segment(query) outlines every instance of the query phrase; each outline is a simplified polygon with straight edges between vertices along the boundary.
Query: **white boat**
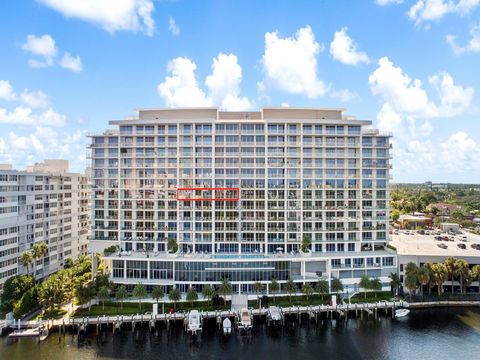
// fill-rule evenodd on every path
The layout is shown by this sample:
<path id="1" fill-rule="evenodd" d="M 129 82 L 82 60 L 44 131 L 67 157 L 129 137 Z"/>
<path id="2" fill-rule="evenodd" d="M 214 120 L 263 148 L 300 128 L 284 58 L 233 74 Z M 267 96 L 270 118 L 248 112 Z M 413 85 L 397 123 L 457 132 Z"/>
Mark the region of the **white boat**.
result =
<path id="1" fill-rule="evenodd" d="M 397 317 L 398 318 L 407 316 L 410 312 L 410 310 L 408 309 L 398 309 L 396 310 L 395 311 L 395 317 Z"/>
<path id="2" fill-rule="evenodd" d="M 230 335 L 232 330 L 232 327 L 231 322 L 229 318 L 225 318 L 223 321 L 223 334 L 226 335 Z"/>
<path id="3" fill-rule="evenodd" d="M 195 335 L 201 332 L 202 330 L 202 319 L 200 314 L 197 310 L 193 310 L 189 312 L 188 317 L 188 325 L 187 330 L 189 334 Z"/>
<path id="4" fill-rule="evenodd" d="M 279 308 L 275 306 L 270 306 L 268 309 L 268 320 L 269 320 L 274 323 L 278 323 L 281 322 L 282 318 L 282 315 Z"/>
<path id="5" fill-rule="evenodd" d="M 253 326 L 251 316 L 249 310 L 246 308 L 242 308 L 240 312 L 240 326 L 239 324 L 240 329 L 245 330 L 251 330 Z"/>

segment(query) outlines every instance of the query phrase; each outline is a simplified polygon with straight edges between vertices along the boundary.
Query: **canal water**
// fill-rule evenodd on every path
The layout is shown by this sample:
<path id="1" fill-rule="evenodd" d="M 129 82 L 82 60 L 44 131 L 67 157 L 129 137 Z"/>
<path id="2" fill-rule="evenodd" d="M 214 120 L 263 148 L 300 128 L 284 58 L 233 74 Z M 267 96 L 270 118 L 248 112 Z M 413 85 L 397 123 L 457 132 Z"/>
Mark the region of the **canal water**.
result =
<path id="1" fill-rule="evenodd" d="M 408 317 L 397 319 L 381 317 L 377 320 L 348 319 L 348 323 L 325 320 L 316 324 L 304 318 L 301 323 L 293 319 L 286 322 L 285 326 L 273 329 L 263 323 L 255 324 L 251 335 L 241 336 L 234 333 L 226 339 L 215 326 L 214 321 L 208 324 L 201 337 L 194 339 L 186 335 L 182 327 L 159 328 L 157 332 L 149 332 L 147 328 L 133 332 L 126 328 L 120 333 L 113 335 L 111 331 L 103 334 L 103 339 L 96 335 L 92 327 L 86 339 L 79 344 L 77 336 L 69 334 L 63 335 L 54 333 L 43 343 L 29 339 L 13 340 L 4 337 L 0 339 L 0 359 L 12 360 L 17 359 L 39 359 L 44 360 L 67 359 L 138 359 L 142 360 L 159 359 L 246 359 L 251 360 L 262 359 L 390 359 L 394 360 L 409 359 L 434 360 L 445 359 L 480 359 L 480 309 L 475 308 L 449 309 L 412 310 Z"/>

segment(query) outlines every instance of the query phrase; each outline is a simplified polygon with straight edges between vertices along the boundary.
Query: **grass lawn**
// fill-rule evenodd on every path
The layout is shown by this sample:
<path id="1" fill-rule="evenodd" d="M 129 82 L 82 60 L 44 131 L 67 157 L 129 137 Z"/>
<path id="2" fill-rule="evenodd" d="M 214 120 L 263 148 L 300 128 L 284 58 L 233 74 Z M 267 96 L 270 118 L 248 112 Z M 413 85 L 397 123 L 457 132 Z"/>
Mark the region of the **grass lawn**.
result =
<path id="1" fill-rule="evenodd" d="M 74 317 L 82 317 L 110 315 L 130 315 L 141 314 L 147 312 L 152 312 L 152 303 L 142 303 L 141 310 L 138 303 L 139 302 L 124 302 L 122 310 L 121 303 L 111 302 L 105 302 L 105 306 L 103 310 L 101 304 L 92 306 L 90 311 L 87 309 L 79 309 L 75 312 Z M 204 311 L 219 310 L 226 310 L 231 309 L 230 302 L 227 302 L 226 306 L 222 305 L 213 305 L 203 301 L 201 302 L 194 302 L 192 307 L 191 303 L 182 302 L 176 304 L 176 311 L 189 311 L 193 309 Z M 174 303 L 164 303 L 165 312 L 169 312 L 170 308 L 174 308 Z M 159 303 L 157 312 L 162 313 L 162 303 Z"/>
<path id="2" fill-rule="evenodd" d="M 45 311 L 43 314 L 41 313 L 34 317 L 32 320 L 42 319 L 43 320 L 53 320 L 62 318 L 66 313 L 66 311 L 62 309 L 56 309 L 49 311 Z"/>
<path id="3" fill-rule="evenodd" d="M 387 300 L 387 301 L 391 300 L 393 296 L 392 295 L 390 291 L 380 291 L 376 292 L 367 292 L 367 294 L 366 299 L 364 293 L 359 293 L 355 294 L 355 296 L 351 298 L 351 303 L 367 303 L 381 301 Z"/>

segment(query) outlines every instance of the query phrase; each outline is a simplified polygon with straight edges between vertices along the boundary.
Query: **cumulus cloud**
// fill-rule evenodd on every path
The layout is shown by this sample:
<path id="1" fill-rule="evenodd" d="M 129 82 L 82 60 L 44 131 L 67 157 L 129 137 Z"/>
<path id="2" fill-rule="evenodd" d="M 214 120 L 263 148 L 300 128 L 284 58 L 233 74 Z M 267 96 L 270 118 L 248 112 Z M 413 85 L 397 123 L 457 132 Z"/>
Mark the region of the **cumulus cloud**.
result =
<path id="1" fill-rule="evenodd" d="M 9 82 L 4 80 L 0 80 L 0 99 L 3 100 L 11 101 L 16 100 L 17 96 L 14 91 L 13 88 Z"/>
<path id="2" fill-rule="evenodd" d="M 28 64 L 32 67 L 47 67 L 53 65 L 53 61 L 56 56 L 58 51 L 56 46 L 55 41 L 50 35 L 46 34 L 42 36 L 38 36 L 31 34 L 27 36 L 27 41 L 22 45 L 22 49 L 34 55 L 38 55 L 42 60 L 34 59 L 30 59 Z"/>
<path id="3" fill-rule="evenodd" d="M 8 124 L 17 125 L 34 126 L 38 125 L 45 126 L 63 126 L 65 123 L 65 116 L 56 112 L 51 108 L 47 109 L 47 110 L 40 113 L 35 113 L 34 110 L 28 107 L 21 106 L 17 106 L 11 111 L 0 107 L 0 124 Z"/>
<path id="4" fill-rule="evenodd" d="M 38 36 L 31 34 L 27 36 L 27 41 L 22 45 L 22 49 L 38 57 L 28 61 L 30 67 L 37 68 L 41 68 L 53 66 L 57 57 L 58 51 L 55 41 L 50 35 L 46 34 L 42 36 Z M 79 56 L 72 56 L 69 52 L 65 52 L 62 58 L 59 62 L 60 66 L 75 72 L 78 72 L 82 71 L 82 63 Z"/>
<path id="5" fill-rule="evenodd" d="M 83 68 L 82 62 L 79 56 L 72 56 L 70 53 L 66 52 L 65 53 L 60 62 L 60 66 L 64 68 L 68 69 L 74 72 L 81 72 Z"/>
<path id="6" fill-rule="evenodd" d="M 49 101 L 48 97 L 44 92 L 40 90 L 32 92 L 27 91 L 29 90 L 24 90 L 20 95 L 22 102 L 26 105 L 31 108 L 46 108 L 48 105 Z"/>
<path id="7" fill-rule="evenodd" d="M 446 41 L 451 47 L 455 55 L 460 55 L 466 53 L 473 53 L 480 52 L 480 25 L 475 25 L 470 28 L 470 32 L 471 38 L 469 42 L 464 46 L 459 46 L 456 42 L 456 37 L 453 35 L 447 35 Z"/>
<path id="8" fill-rule="evenodd" d="M 394 146 L 394 177 L 397 181 L 402 180 L 403 173 L 398 169 L 407 169 L 411 172 L 417 171 L 421 176 L 418 180 L 434 179 L 440 173 L 444 176 L 458 176 L 460 172 L 467 174 L 467 169 L 471 169 L 474 159 L 480 155 L 480 150 L 476 141 L 461 131 L 450 135 L 445 138 L 437 137 L 434 143 L 431 139 L 434 128 L 430 119 L 456 117 L 466 113 L 473 99 L 474 92 L 473 88 L 455 84 L 453 77 L 445 72 L 441 72 L 428 78 L 428 83 L 437 99 L 433 100 L 424 88 L 420 80 L 411 78 L 399 67 L 394 66 L 388 58 L 381 58 L 378 67 L 369 77 L 370 88 L 373 94 L 384 102 L 377 116 L 377 127 L 382 131 L 393 133 L 392 141 Z M 477 164 L 476 170 L 480 173 L 480 169 Z M 460 143 L 465 142 L 465 146 Z"/>
<path id="9" fill-rule="evenodd" d="M 281 91 L 296 94 L 303 94 L 310 98 L 316 98 L 325 94 L 329 87 L 319 78 L 317 70 L 317 56 L 323 50 L 323 46 L 318 43 L 310 26 L 307 26 L 298 30 L 294 36 L 283 38 L 276 32 L 267 32 L 265 35 L 265 45 L 264 54 L 262 60 L 263 69 L 265 76 L 260 86 L 264 89 L 271 86 Z"/>
<path id="10" fill-rule="evenodd" d="M 331 97 L 338 100 L 342 102 L 348 102 L 359 99 L 360 98 L 358 94 L 357 93 L 347 89 L 344 89 L 340 90 L 334 90 L 330 93 Z"/>
<path id="11" fill-rule="evenodd" d="M 357 50 L 357 46 L 353 40 L 347 35 L 348 27 L 343 27 L 342 29 L 334 33 L 334 37 L 330 45 L 330 53 L 333 58 L 334 59 L 348 65 L 357 65 L 361 63 L 369 63 L 369 58 L 367 54 L 363 52 Z"/>
<path id="12" fill-rule="evenodd" d="M 158 86 L 158 93 L 164 100 L 167 107 L 189 107 L 218 106 L 223 109 L 230 110 L 245 110 L 253 108 L 254 104 L 248 98 L 240 96 L 240 85 L 242 78 L 242 70 L 235 55 L 219 53 L 217 57 L 213 59 L 212 68 L 212 73 L 205 80 L 206 92 L 201 88 L 197 80 L 195 72 L 197 68 L 196 64 L 188 58 L 180 57 L 171 60 L 167 66 L 167 70 L 170 74 Z"/>
<path id="13" fill-rule="evenodd" d="M 452 76 L 445 72 L 433 76 L 429 78 L 429 82 L 435 89 L 439 98 L 439 103 L 435 103 L 430 100 L 419 79 L 412 80 L 400 67 L 396 67 L 387 57 L 382 57 L 378 63 L 378 67 L 369 77 L 370 88 L 373 94 L 379 96 L 393 107 L 397 111 L 403 112 L 412 115 L 430 118 L 437 117 L 446 117 L 455 116 L 465 111 L 470 104 L 474 94 L 474 89 L 470 87 L 465 87 L 455 84 Z"/>
<path id="14" fill-rule="evenodd" d="M 175 20 L 173 17 L 169 17 L 169 24 L 168 28 L 170 32 L 173 36 L 178 36 L 180 33 L 180 29 L 178 25 L 177 25 Z"/>
<path id="15" fill-rule="evenodd" d="M 55 0 L 38 0 L 39 2 L 52 9 L 61 13 L 67 18 L 75 18 L 96 24 L 107 31 L 111 33 L 118 31 L 125 31 L 142 32 L 147 35 L 152 36 L 154 32 L 155 24 L 152 15 L 154 9 L 153 0 L 87 0 L 77 1 Z"/>
<path id="16" fill-rule="evenodd" d="M 446 15 L 451 13 L 454 14 L 465 15 L 471 12 L 480 4 L 480 0 L 419 0 L 413 5 L 412 5 L 407 14 L 410 20 L 414 21 L 417 25 L 423 22 L 434 21 L 439 21 Z"/>

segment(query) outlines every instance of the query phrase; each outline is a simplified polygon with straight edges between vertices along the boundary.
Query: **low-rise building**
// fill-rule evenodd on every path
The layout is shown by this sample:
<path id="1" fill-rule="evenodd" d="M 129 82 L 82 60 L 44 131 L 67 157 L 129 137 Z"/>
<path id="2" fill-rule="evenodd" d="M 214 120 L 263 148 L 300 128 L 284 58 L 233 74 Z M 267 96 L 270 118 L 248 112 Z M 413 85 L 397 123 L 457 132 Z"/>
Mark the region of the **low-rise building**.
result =
<path id="1" fill-rule="evenodd" d="M 401 214 L 398 221 L 401 229 L 415 229 L 420 228 L 431 227 L 433 222 L 432 218 L 424 216 L 415 215 Z"/>

